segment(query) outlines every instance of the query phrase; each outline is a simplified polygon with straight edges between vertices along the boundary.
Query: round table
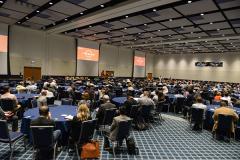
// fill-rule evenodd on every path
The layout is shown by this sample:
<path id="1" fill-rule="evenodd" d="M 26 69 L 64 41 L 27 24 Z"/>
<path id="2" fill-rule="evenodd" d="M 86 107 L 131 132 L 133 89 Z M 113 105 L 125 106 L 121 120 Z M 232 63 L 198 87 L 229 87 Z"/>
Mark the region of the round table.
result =
<path id="1" fill-rule="evenodd" d="M 119 107 L 120 106 L 124 104 L 124 103 L 127 99 L 127 97 L 116 97 L 112 99 L 112 101 L 115 105 Z"/>
<path id="2" fill-rule="evenodd" d="M 18 93 L 20 94 L 15 94 L 15 95 L 20 103 L 24 103 L 25 102 L 29 99 L 31 99 L 35 97 L 39 96 L 39 94 L 32 94 L 28 93 L 30 94 L 26 93 Z"/>
<path id="3" fill-rule="evenodd" d="M 52 118 L 55 122 L 56 126 L 55 125 L 56 129 L 62 130 L 61 131 L 62 136 L 61 143 L 64 145 L 66 145 L 68 141 L 69 128 L 69 124 L 67 120 L 65 118 L 66 115 L 70 115 L 72 116 L 76 115 L 76 111 L 77 107 L 76 106 L 66 105 L 59 105 L 61 106 L 57 106 L 49 107 L 49 108 Z M 27 135 L 30 135 L 30 126 L 31 120 L 37 119 L 39 116 L 39 108 L 34 108 L 27 110 L 24 114 L 21 125 L 21 132 Z"/>

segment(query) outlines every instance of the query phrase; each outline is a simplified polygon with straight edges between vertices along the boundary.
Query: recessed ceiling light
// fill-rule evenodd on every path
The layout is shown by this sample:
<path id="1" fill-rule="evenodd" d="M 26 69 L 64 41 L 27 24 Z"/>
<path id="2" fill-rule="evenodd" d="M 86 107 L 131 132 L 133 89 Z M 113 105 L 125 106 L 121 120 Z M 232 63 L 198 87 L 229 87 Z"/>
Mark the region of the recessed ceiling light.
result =
<path id="1" fill-rule="evenodd" d="M 22 22 L 17 22 L 19 24 Z"/>
<path id="2" fill-rule="evenodd" d="M 228 41 L 229 41 L 229 39 L 225 39 Z"/>
<path id="3" fill-rule="evenodd" d="M 188 1 L 189 4 L 193 2 L 192 1 Z"/>
<path id="4" fill-rule="evenodd" d="M 147 24 L 144 24 L 144 26 L 147 26 Z"/>
<path id="5" fill-rule="evenodd" d="M 103 4 L 99 6 L 101 6 L 103 9 L 104 5 Z"/>
<path id="6" fill-rule="evenodd" d="M 199 14 L 202 16 L 204 16 L 204 13 Z"/>
<path id="7" fill-rule="evenodd" d="M 169 19 L 169 21 L 172 21 L 172 19 Z"/>
<path id="8" fill-rule="evenodd" d="M 222 34 L 223 38 L 225 35 L 226 34 Z"/>
<path id="9" fill-rule="evenodd" d="M 96 36 L 96 34 L 93 35 Z"/>
<path id="10" fill-rule="evenodd" d="M 193 32 L 190 33 L 193 34 Z"/>
<path id="11" fill-rule="evenodd" d="M 108 21 L 105 21 L 105 23 L 108 23 Z"/>
<path id="12" fill-rule="evenodd" d="M 83 15 L 83 12 L 79 13 L 82 15 Z"/>
<path id="13" fill-rule="evenodd" d="M 50 2 L 48 3 L 51 5 L 54 3 Z"/>
<path id="14" fill-rule="evenodd" d="M 126 18 L 128 18 L 127 14 L 125 17 Z"/>
<path id="15" fill-rule="evenodd" d="M 233 47 L 235 47 L 234 45 Z"/>
<path id="16" fill-rule="evenodd" d="M 182 39 L 177 39 L 180 40 Z"/>
<path id="17" fill-rule="evenodd" d="M 90 24 L 89 28 L 93 27 L 91 26 Z"/>
<path id="18" fill-rule="evenodd" d="M 66 18 L 63 20 L 67 21 L 69 19 Z"/>
<path id="19" fill-rule="evenodd" d="M 124 28 L 125 31 L 127 28 Z"/>
<path id="20" fill-rule="evenodd" d="M 133 39 L 136 41 L 138 39 Z"/>
<path id="21" fill-rule="evenodd" d="M 3 3 L 3 1 L 0 1 L 0 3 Z"/>
<path id="22" fill-rule="evenodd" d="M 197 37 L 200 38 L 202 37 Z"/>
<path id="23" fill-rule="evenodd" d="M 204 41 L 207 42 L 209 41 Z"/>
<path id="24" fill-rule="evenodd" d="M 184 28 L 184 26 L 181 26 L 181 28 Z"/>
<path id="25" fill-rule="evenodd" d="M 29 17 L 24 17 L 27 19 L 29 19 Z"/>
<path id="26" fill-rule="evenodd" d="M 217 29 L 218 32 L 220 29 Z"/>
<path id="27" fill-rule="evenodd" d="M 64 33 L 67 34 L 67 32 Z"/>
<path id="28" fill-rule="evenodd" d="M 160 31 L 162 30 L 157 30 Z"/>
<path id="29" fill-rule="evenodd" d="M 155 12 L 158 10 L 154 9 L 152 10 Z"/>
<path id="30" fill-rule="evenodd" d="M 137 34 L 142 34 L 140 32 Z"/>
<path id="31" fill-rule="evenodd" d="M 110 30 L 107 31 L 110 32 Z"/>
<path id="32" fill-rule="evenodd" d="M 208 23 L 211 24 L 213 24 L 213 22 Z"/>
<path id="33" fill-rule="evenodd" d="M 170 34 L 169 36 L 171 36 Z"/>
<path id="34" fill-rule="evenodd" d="M 38 10 L 35 12 L 39 13 L 41 11 Z"/>

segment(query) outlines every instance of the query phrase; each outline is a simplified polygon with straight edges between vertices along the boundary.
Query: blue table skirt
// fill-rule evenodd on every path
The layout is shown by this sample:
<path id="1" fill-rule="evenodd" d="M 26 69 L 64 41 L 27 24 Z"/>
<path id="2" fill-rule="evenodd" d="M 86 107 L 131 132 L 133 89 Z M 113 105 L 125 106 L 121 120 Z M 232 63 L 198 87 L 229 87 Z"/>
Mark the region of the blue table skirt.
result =
<path id="1" fill-rule="evenodd" d="M 15 95 L 20 103 L 26 103 L 27 100 L 33 98 L 40 95 L 37 94 L 33 94 L 21 93 L 19 94 L 15 94 Z"/>
<path id="2" fill-rule="evenodd" d="M 77 107 L 76 106 L 63 105 L 59 106 L 49 107 L 53 119 L 55 120 L 56 128 L 57 129 L 61 130 L 62 136 L 61 143 L 62 145 L 66 145 L 68 141 L 69 131 L 69 122 L 65 119 L 63 115 L 72 115 L 72 116 L 76 115 L 76 111 Z M 39 117 L 39 108 L 34 108 L 27 110 L 24 114 L 24 118 L 22 119 L 21 128 L 21 132 L 29 136 L 30 138 L 30 126 L 31 120 L 33 120 Z"/>

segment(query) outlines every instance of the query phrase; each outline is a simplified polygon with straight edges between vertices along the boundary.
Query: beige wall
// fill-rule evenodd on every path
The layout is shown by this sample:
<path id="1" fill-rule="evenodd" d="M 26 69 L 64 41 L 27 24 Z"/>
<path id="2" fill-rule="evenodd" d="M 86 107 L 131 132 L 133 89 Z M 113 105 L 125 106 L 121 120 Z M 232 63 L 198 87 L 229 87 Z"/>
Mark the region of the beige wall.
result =
<path id="1" fill-rule="evenodd" d="M 198 54 L 174 55 L 170 55 L 154 56 L 154 76 L 157 77 L 160 75 L 164 77 L 169 77 L 183 79 L 203 80 L 216 81 L 217 81 L 240 82 L 240 53 L 226 53 L 224 54 Z M 197 62 L 198 61 L 222 61 L 223 63 L 223 67 L 195 67 L 195 62 Z"/>
<path id="2" fill-rule="evenodd" d="M 24 66 L 42 67 L 42 75 L 75 75 L 75 58 L 76 54 L 75 47 L 75 40 L 74 38 L 58 35 L 46 35 L 44 31 L 39 31 L 17 26 L 10 26 L 10 36 L 9 34 L 10 41 L 9 46 L 10 62 L 11 74 L 16 75 L 23 71 Z M 34 64 L 30 62 L 35 61 Z"/>

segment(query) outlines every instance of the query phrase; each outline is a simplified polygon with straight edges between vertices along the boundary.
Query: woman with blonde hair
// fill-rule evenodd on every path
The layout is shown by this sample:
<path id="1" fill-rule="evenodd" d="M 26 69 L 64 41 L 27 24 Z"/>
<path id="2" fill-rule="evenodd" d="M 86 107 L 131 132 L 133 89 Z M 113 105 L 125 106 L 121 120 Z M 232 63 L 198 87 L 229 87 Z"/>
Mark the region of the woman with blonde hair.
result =
<path id="1" fill-rule="evenodd" d="M 72 146 L 73 142 L 79 141 L 78 140 L 80 134 L 82 122 L 89 120 L 91 120 L 90 112 L 88 106 L 85 104 L 80 104 L 77 109 L 77 112 L 76 117 L 75 115 L 70 123 L 71 128 L 70 129 L 70 133 L 69 142 L 71 145 L 69 146 Z"/>

